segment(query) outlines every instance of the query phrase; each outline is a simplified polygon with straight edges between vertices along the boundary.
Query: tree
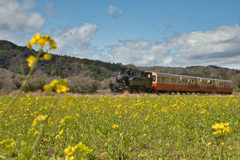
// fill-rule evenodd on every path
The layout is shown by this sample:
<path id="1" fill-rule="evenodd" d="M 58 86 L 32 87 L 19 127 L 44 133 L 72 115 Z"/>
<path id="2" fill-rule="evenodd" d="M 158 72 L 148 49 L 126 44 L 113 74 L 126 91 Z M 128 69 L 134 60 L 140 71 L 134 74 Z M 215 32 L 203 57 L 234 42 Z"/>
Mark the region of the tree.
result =
<path id="1" fill-rule="evenodd" d="M 11 79 L 12 73 L 8 70 L 4 69 L 0 69 L 0 90 L 2 90 L 4 92 L 9 93 L 13 90 L 17 88 L 16 87 L 13 83 L 12 78 Z"/>
<path id="2" fill-rule="evenodd" d="M 240 74 L 237 74 L 233 76 L 232 77 L 231 79 L 233 83 L 233 87 L 237 89 L 239 89 L 240 87 Z"/>

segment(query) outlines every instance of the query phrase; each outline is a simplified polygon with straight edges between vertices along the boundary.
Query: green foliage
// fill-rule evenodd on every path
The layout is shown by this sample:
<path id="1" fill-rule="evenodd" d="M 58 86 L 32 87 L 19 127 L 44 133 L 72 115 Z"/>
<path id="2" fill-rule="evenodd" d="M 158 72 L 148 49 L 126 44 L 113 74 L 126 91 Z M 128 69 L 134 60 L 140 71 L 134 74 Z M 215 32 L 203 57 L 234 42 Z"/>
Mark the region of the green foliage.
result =
<path id="1" fill-rule="evenodd" d="M 103 79 L 101 75 L 100 68 L 99 66 L 91 65 L 87 65 L 87 66 L 89 70 L 86 74 L 86 75 L 90 75 L 89 76 L 94 78 L 95 79 L 99 81 L 102 81 Z"/>
<path id="2" fill-rule="evenodd" d="M 25 77 L 23 76 L 15 76 L 15 79 L 14 77 L 13 82 L 17 88 L 17 89 L 21 89 L 20 88 L 22 84 L 25 79 Z"/>
<path id="3" fill-rule="evenodd" d="M 95 81 L 89 85 L 83 86 L 82 85 L 83 91 L 84 89 L 86 93 L 93 93 L 97 91 L 98 87 L 98 83 L 99 82 Z"/>
<path id="4" fill-rule="evenodd" d="M 57 76 L 57 72 L 56 69 L 53 69 L 51 72 L 50 76 Z"/>
<path id="5" fill-rule="evenodd" d="M 26 92 L 30 91 L 43 90 L 43 86 L 45 85 L 45 82 L 43 78 L 30 78 L 25 87 L 25 88 L 22 90 Z"/>
<path id="6" fill-rule="evenodd" d="M 225 75 L 221 78 L 224 80 L 230 80 L 230 77 L 226 75 Z"/>

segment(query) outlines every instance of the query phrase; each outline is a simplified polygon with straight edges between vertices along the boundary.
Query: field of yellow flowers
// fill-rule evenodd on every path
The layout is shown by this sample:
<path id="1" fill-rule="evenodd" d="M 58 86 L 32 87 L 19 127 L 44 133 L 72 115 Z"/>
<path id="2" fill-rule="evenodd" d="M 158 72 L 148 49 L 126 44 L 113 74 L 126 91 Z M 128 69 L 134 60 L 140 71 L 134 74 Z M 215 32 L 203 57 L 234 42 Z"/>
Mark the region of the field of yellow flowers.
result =
<path id="1" fill-rule="evenodd" d="M 112 97 L 102 96 L 98 98 L 80 97 L 62 96 L 56 101 L 56 97 L 52 96 L 46 97 L 28 95 L 28 96 L 19 97 L 0 121 L 0 159 L 28 159 L 30 154 L 31 149 L 39 133 L 48 112 L 53 108 L 53 112 L 47 121 L 41 139 L 36 147 L 35 156 L 31 159 L 130 159 L 238 159 L 240 156 L 239 148 L 240 149 L 239 121 L 240 117 L 239 110 L 240 98 L 232 96 L 226 97 L 209 97 L 192 95 L 174 96 L 166 96 L 152 97 L 148 95 L 144 95 L 140 97 Z M 8 104 L 13 98 L 12 96 L 0 96 L 0 114 L 5 109 Z"/>

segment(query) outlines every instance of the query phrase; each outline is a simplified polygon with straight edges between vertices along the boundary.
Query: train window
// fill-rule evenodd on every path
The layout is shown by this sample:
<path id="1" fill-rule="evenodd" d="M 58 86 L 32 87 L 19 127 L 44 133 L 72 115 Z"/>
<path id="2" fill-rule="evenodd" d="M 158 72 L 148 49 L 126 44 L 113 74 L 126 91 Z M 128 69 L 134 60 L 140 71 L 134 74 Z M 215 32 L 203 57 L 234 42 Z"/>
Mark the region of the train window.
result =
<path id="1" fill-rule="evenodd" d="M 152 75 L 152 82 L 156 82 L 156 75 Z"/>
<path id="2" fill-rule="evenodd" d="M 166 77 L 166 84 L 169 84 L 169 77 Z"/>
<path id="3" fill-rule="evenodd" d="M 158 75 L 157 78 L 157 82 L 160 83 L 161 81 L 161 76 Z"/>
<path id="4" fill-rule="evenodd" d="M 162 77 L 162 83 L 165 83 L 165 77 Z"/>
<path id="5" fill-rule="evenodd" d="M 213 87 L 217 87 L 217 84 L 214 80 L 212 84 Z"/>
<path id="6" fill-rule="evenodd" d="M 205 80 L 205 86 L 209 86 L 206 84 L 208 84 Z"/>
<path id="7" fill-rule="evenodd" d="M 187 83 L 187 80 L 184 80 L 184 85 L 188 84 Z"/>
<path id="8" fill-rule="evenodd" d="M 176 83 L 176 79 L 174 78 L 172 78 L 172 80 L 171 84 L 175 84 Z"/>

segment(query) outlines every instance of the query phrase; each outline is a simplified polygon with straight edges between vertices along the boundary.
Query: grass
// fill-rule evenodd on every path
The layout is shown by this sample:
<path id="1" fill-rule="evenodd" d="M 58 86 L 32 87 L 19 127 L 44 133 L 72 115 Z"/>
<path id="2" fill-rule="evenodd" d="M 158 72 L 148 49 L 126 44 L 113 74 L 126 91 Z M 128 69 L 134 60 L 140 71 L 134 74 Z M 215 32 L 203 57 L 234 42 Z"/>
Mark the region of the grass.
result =
<path id="1" fill-rule="evenodd" d="M 54 107 L 53 113 L 48 121 L 39 145 L 37 147 L 35 159 L 45 159 L 49 158 L 58 159 L 65 159 L 64 149 L 70 146 L 74 146 L 81 142 L 91 150 L 79 156 L 76 152 L 72 154 L 75 158 L 79 157 L 87 159 L 190 159 L 237 159 L 240 157 L 239 148 L 240 148 L 239 123 L 240 116 L 239 111 L 239 97 L 209 97 L 192 95 L 190 96 L 170 96 L 152 97 L 147 95 L 143 95 L 139 97 L 112 97 L 102 96 L 98 98 L 80 97 L 75 98 L 67 96 L 59 99 L 54 106 L 55 97 L 49 97 L 29 96 L 19 97 L 0 122 L 0 155 L 5 157 L 15 159 L 25 159 L 28 155 L 30 149 L 33 145 L 39 132 L 42 122 L 42 118 L 36 118 L 40 115 L 47 115 L 50 109 Z M 227 135 L 214 136 L 212 126 L 217 123 L 229 123 L 231 133 Z M 0 99 L 0 111 L 1 113 L 13 97 L 11 96 L 2 96 Z M 37 125 L 32 125 L 35 120 Z"/>

